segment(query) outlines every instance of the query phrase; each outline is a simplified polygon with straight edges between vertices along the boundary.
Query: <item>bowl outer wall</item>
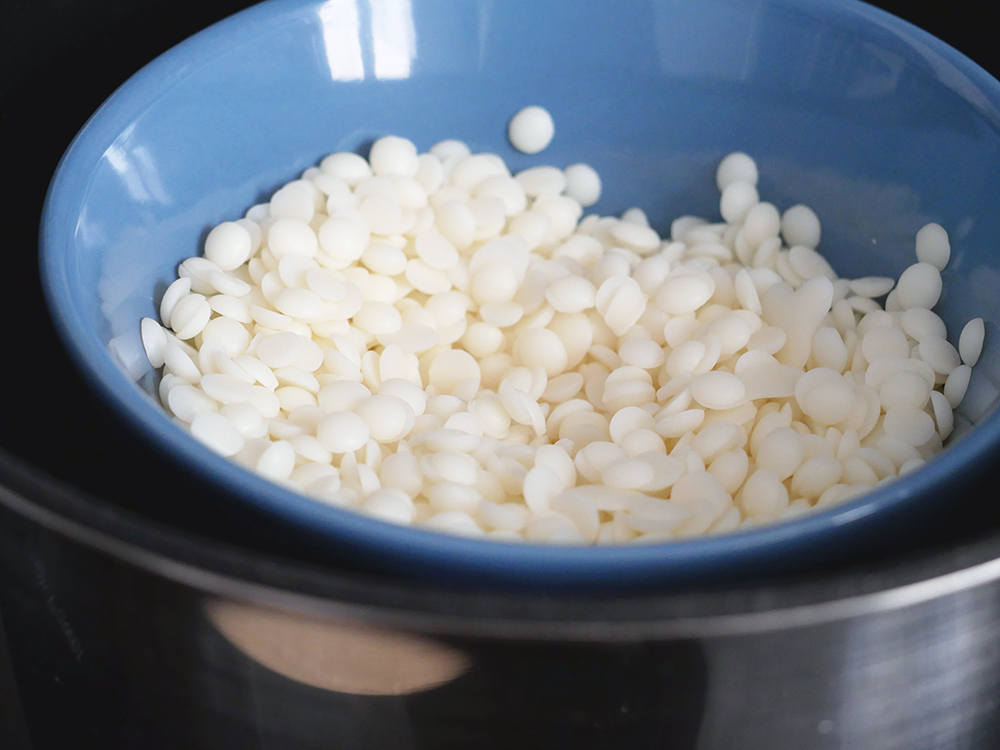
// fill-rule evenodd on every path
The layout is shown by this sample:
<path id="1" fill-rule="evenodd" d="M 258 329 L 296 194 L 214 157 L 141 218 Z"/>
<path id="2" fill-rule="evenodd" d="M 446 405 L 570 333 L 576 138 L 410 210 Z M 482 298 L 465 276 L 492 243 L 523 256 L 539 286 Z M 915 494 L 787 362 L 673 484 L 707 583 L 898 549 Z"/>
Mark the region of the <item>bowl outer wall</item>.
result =
<path id="1" fill-rule="evenodd" d="M 940 309 L 954 336 L 967 318 L 982 314 L 995 331 L 1000 282 L 991 243 L 997 232 L 1000 85 L 972 62 L 921 30 L 876 9 L 851 1 L 737 3 L 732 1 L 593 4 L 538 3 L 528 24 L 515 4 L 272 2 L 253 7 L 194 36 L 138 72 L 99 109 L 70 146 L 52 183 L 42 223 L 42 273 L 56 325 L 84 375 L 125 420 L 175 459 L 233 495 L 377 566 L 419 574 L 523 585 L 606 585 L 708 578 L 831 553 L 865 531 L 885 533 L 907 506 L 940 504 L 989 460 L 1000 438 L 995 402 L 996 352 L 988 346 L 973 383 L 967 412 L 979 425 L 915 475 L 834 511 L 738 535 L 658 545 L 592 549 L 490 544 L 388 525 L 314 502 L 264 481 L 206 450 L 170 422 L 150 396 L 154 380 L 140 348 L 137 320 L 155 314 L 157 300 L 182 259 L 195 253 L 210 226 L 231 219 L 331 151 L 358 148 L 387 132 L 411 137 L 422 150 L 449 136 L 502 155 L 515 170 L 532 164 L 589 161 L 603 175 L 606 196 L 594 209 L 607 215 L 640 204 L 659 226 L 681 213 L 715 214 L 714 163 L 729 150 L 747 150 L 761 165 L 761 195 L 783 208 L 801 200 L 817 209 L 824 221 L 824 245 L 838 268 L 895 276 L 912 261 L 912 234 L 931 219 L 952 228 L 953 252 Z M 544 104 L 556 116 L 557 138 L 538 158 L 515 153 L 503 139 L 507 116 L 528 103 Z"/>

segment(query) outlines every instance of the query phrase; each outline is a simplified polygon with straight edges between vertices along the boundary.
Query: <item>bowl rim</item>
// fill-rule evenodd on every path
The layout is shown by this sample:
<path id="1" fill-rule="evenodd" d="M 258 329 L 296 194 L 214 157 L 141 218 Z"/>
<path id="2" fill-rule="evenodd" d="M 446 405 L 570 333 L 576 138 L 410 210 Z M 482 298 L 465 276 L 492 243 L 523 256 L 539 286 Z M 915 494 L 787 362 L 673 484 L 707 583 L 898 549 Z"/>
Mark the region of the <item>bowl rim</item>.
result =
<path id="1" fill-rule="evenodd" d="M 257 33 L 271 33 L 275 19 L 289 21 L 316 10 L 319 0 L 270 0 L 240 12 L 188 38 L 142 68 L 109 97 L 80 130 L 59 162 L 46 196 L 40 232 L 40 265 L 45 296 L 60 338 L 85 379 L 130 427 L 165 453 L 214 485 L 285 521 L 360 552 L 377 551 L 398 568 L 411 566 L 437 574 L 445 573 L 530 586 L 618 585 L 658 578 L 668 581 L 726 569 L 734 570 L 773 555 L 783 556 L 809 552 L 817 538 L 827 543 L 847 540 L 855 531 L 888 514 L 913 498 L 947 486 L 949 477 L 973 464 L 981 469 L 1000 440 L 1000 415 L 995 408 L 968 434 L 915 473 L 843 505 L 790 520 L 729 534 L 650 544 L 586 547 L 483 541 L 390 524 L 347 510 L 331 507 L 274 484 L 205 449 L 197 440 L 172 423 L 160 406 L 128 380 L 114 362 L 96 332 L 88 328 L 72 275 L 76 267 L 69 252 L 78 214 L 91 184 L 89 166 L 103 155 L 121 133 L 121 120 L 137 116 L 167 88 L 179 85 L 202 55 L 217 56 L 234 35 L 247 40 Z M 1000 84 L 973 61 L 932 35 L 886 12 L 855 0 L 812 0 L 804 9 L 853 17 L 876 24 L 925 54 L 937 55 L 985 94 L 994 120 L 1000 123 Z M 788 0 L 770 0 L 779 5 L 789 5 Z"/>

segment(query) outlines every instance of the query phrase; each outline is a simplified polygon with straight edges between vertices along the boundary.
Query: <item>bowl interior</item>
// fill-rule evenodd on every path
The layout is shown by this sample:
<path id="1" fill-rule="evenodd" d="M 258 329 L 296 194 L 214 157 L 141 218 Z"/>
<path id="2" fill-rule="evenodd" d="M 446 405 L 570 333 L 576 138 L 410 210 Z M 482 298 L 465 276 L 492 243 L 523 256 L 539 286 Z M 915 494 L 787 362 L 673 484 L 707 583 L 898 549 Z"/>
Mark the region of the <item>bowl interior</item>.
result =
<path id="1" fill-rule="evenodd" d="M 941 497 L 956 477 L 970 476 L 1000 443 L 997 401 L 1000 348 L 992 344 L 1000 318 L 1000 259 L 993 249 L 1000 232 L 1000 83 L 934 37 L 855 0 L 782 1 L 535 2 L 528 11 L 521 3 L 401 0 L 273 0 L 245 11 L 189 39 L 136 74 L 98 110 L 70 147 L 53 180 L 42 225 L 42 272 L 53 316 L 82 373 L 120 415 L 182 464 L 246 501 L 380 566 L 419 573 L 532 585 L 646 582 L 718 575 L 796 554 L 826 552 L 900 506 Z M 141 348 L 138 321 L 152 316 L 180 261 L 198 252 L 209 228 L 242 213 L 330 152 L 359 149 L 385 133 L 406 136 L 422 150 L 447 137 L 502 156 L 514 170 L 540 164 L 590 163 L 603 177 L 603 198 L 591 211 L 611 215 L 639 205 L 662 233 L 682 213 L 718 218 L 714 170 L 721 156 L 738 149 L 758 160 L 761 196 L 783 209 L 801 201 L 815 209 L 824 224 L 820 249 L 842 276 L 896 276 L 914 260 L 914 233 L 935 220 L 949 229 L 953 248 L 938 309 L 954 338 L 972 316 L 987 320 L 987 344 L 959 417 L 961 435 L 922 471 L 855 502 L 805 519 L 728 537 L 632 548 L 575 549 L 487 544 L 395 527 L 324 506 L 270 484 L 208 451 L 169 421 L 156 402 L 156 379 Z M 506 122 L 528 103 L 546 106 L 556 121 L 553 145 L 535 157 L 515 152 L 506 141 Z"/>

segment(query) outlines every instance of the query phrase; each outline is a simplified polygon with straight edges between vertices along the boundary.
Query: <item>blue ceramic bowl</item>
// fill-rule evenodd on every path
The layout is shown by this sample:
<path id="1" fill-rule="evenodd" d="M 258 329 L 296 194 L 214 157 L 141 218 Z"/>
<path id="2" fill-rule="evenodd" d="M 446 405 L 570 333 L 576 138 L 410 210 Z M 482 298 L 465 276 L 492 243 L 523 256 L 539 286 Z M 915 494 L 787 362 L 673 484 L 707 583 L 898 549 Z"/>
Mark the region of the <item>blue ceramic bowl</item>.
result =
<path id="1" fill-rule="evenodd" d="M 43 220 L 41 260 L 46 292 L 57 325 L 81 372 L 113 410 L 186 470 L 363 564 L 408 574 L 513 586 L 614 586 L 715 579 L 788 569 L 899 534 L 907 519 L 944 509 L 957 487 L 980 472 L 1000 446 L 1000 420 L 994 408 L 1000 382 L 1000 346 L 994 343 L 1000 308 L 1000 83 L 930 34 L 855 0 L 652 0 L 640 1 L 488 0 L 272 0 L 227 19 L 172 49 L 133 76 L 92 117 L 66 152 L 51 185 Z M 744 150 L 760 164 L 762 195 L 782 208 L 801 201 L 815 208 L 824 223 L 823 250 L 843 275 L 897 275 L 913 261 L 913 234 L 928 221 L 949 227 L 954 248 L 939 309 L 954 337 L 970 317 L 986 318 L 988 342 L 958 422 L 969 428 L 921 471 L 842 507 L 760 530 L 676 543 L 593 549 L 476 541 L 391 525 L 317 503 L 266 481 L 208 451 L 166 417 L 155 398 L 155 379 L 140 345 L 139 320 L 152 315 L 180 260 L 197 253 L 208 228 L 235 217 L 332 151 L 358 149 L 383 134 L 405 135 L 423 149 L 447 137 L 502 155 L 512 167 L 589 161 L 604 178 L 604 196 L 594 210 L 610 215 L 640 205 L 662 230 L 679 214 L 717 215 L 716 164 L 729 151 Z M 548 107 L 558 127 L 553 144 L 537 157 L 514 152 L 504 138 L 508 117 L 528 103 Z"/>

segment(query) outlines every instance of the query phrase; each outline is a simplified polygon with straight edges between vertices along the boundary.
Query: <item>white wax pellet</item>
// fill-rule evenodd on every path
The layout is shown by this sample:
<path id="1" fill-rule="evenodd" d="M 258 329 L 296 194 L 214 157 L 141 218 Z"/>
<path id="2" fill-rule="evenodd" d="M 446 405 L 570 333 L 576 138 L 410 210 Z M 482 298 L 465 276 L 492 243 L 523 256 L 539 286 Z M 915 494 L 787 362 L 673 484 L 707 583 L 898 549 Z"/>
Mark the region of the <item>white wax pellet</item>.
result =
<path id="1" fill-rule="evenodd" d="M 320 421 L 317 430 L 317 436 L 323 446 L 334 453 L 343 453 L 358 450 L 365 445 L 369 438 L 369 427 L 366 421 L 359 415 L 349 412 L 340 411 L 329 414 Z"/>
<path id="2" fill-rule="evenodd" d="M 468 353 L 459 349 L 449 349 L 439 353 L 434 359 L 428 370 L 428 380 L 441 393 L 450 394 L 463 387 L 463 384 L 472 383 L 474 396 L 482 377 L 481 369 L 478 362 Z"/>
<path id="3" fill-rule="evenodd" d="M 371 231 L 363 221 L 353 218 L 338 216 L 331 216 L 322 223 L 317 232 L 318 244 L 328 256 L 340 264 L 346 265 L 361 258 L 370 241 Z"/>
<path id="4" fill-rule="evenodd" d="M 819 276 L 823 276 L 832 280 L 836 278 L 836 274 L 828 263 L 821 255 L 811 248 L 803 245 L 795 245 L 789 249 L 787 257 L 789 265 L 796 274 L 804 280 L 812 279 Z"/>
<path id="5" fill-rule="evenodd" d="M 235 455 L 243 448 L 244 440 L 242 433 L 224 416 L 214 411 L 201 411 L 194 415 L 190 425 L 190 431 L 192 435 L 217 453 L 227 457 Z"/>
<path id="6" fill-rule="evenodd" d="M 231 421 L 245 437 L 261 437 L 267 431 L 262 415 L 251 405 L 247 403 L 238 403 L 225 406 L 218 410 Z"/>
<path id="7" fill-rule="evenodd" d="M 453 482 L 442 482 L 429 487 L 425 493 L 433 512 L 460 511 L 468 513 L 475 513 L 478 509 L 479 505 L 483 498 L 474 487 Z"/>
<path id="8" fill-rule="evenodd" d="M 399 248 L 384 242 L 372 242 L 364 249 L 359 261 L 371 271 L 389 276 L 396 276 L 405 270 L 407 261 L 405 253 Z"/>
<path id="9" fill-rule="evenodd" d="M 208 274 L 208 281 L 215 290 L 221 294 L 230 295 L 236 297 L 242 297 L 250 293 L 252 287 L 246 282 L 237 278 L 231 274 L 221 270 L 217 270 Z"/>
<path id="10" fill-rule="evenodd" d="M 748 515 L 755 518 L 768 519 L 776 519 L 789 504 L 788 491 L 773 472 L 765 468 L 760 468 L 753 472 L 747 479 L 742 491 L 742 504 Z"/>
<path id="11" fill-rule="evenodd" d="M 838 372 L 843 372 L 848 362 L 848 350 L 841 335 L 836 328 L 824 327 L 817 330 L 813 337 L 812 344 L 813 356 L 819 366 L 832 369 Z"/>
<path id="12" fill-rule="evenodd" d="M 550 378 L 561 373 L 567 367 L 568 358 L 565 347 L 557 334 L 546 328 L 532 328 L 523 332 L 514 342 L 513 353 L 515 361 L 526 367 L 542 367 Z"/>
<path id="13" fill-rule="evenodd" d="M 480 306 L 493 302 L 510 301 L 518 290 L 518 275 L 515 269 L 508 265 L 500 263 L 490 263 L 477 268 L 471 277 L 468 292 L 475 302 Z"/>
<path id="14" fill-rule="evenodd" d="M 948 375 L 961 364 L 961 357 L 953 345 L 944 338 L 937 336 L 925 336 L 917 346 L 917 352 L 922 360 L 932 367 L 935 373 Z"/>
<path id="15" fill-rule="evenodd" d="M 237 298 L 226 295 L 218 294 L 209 298 L 209 303 L 213 311 L 219 315 L 242 323 L 250 323 L 252 319 L 249 306 L 244 299 Z"/>
<path id="16" fill-rule="evenodd" d="M 557 495 L 565 489 L 563 482 L 554 470 L 546 466 L 536 466 L 527 472 L 524 479 L 524 500 L 529 509 L 536 514 L 544 513 L 550 510 L 552 501 Z"/>
<path id="17" fill-rule="evenodd" d="M 178 267 L 178 277 L 186 277 L 191 279 L 191 288 L 193 292 L 207 295 L 213 293 L 214 289 L 209 280 L 211 272 L 221 270 L 213 261 L 200 256 L 185 259 Z"/>
<path id="18" fill-rule="evenodd" d="M 430 267 L 441 270 L 446 270 L 452 268 L 458 263 L 459 255 L 453 244 L 443 235 L 431 232 L 426 232 L 419 235 L 415 240 L 415 250 L 419 258 Z"/>
<path id="19" fill-rule="evenodd" d="M 164 363 L 164 354 L 167 343 L 167 338 L 162 326 L 151 318 L 142 318 L 140 325 L 141 340 L 148 360 L 153 368 L 161 368 Z"/>
<path id="20" fill-rule="evenodd" d="M 737 299 L 742 308 L 747 310 L 756 314 L 760 314 L 762 310 L 758 293 L 751 277 L 747 269 L 743 268 L 737 272 L 734 282 L 734 288 Z"/>
<path id="21" fill-rule="evenodd" d="M 273 418 L 279 414 L 281 406 L 278 398 L 274 392 L 263 386 L 255 386 L 255 392 L 254 396 L 249 403 L 260 412 L 263 417 L 267 419 Z"/>
<path id="22" fill-rule="evenodd" d="M 414 496 L 418 494 L 421 488 L 423 481 L 418 459 L 411 454 L 398 452 L 387 455 L 383 461 L 379 471 L 380 484 L 384 487 L 395 487 L 400 489 L 409 496 Z"/>
<path id="23" fill-rule="evenodd" d="M 719 191 L 723 191 L 731 184 L 735 182 L 743 182 L 756 186 L 758 179 L 758 170 L 755 161 L 745 153 L 739 152 L 734 152 L 721 159 L 716 172 L 716 181 Z M 674 239 L 681 239 L 675 234 Z"/>
<path id="24" fill-rule="evenodd" d="M 792 476 L 804 459 L 804 450 L 802 441 L 798 433 L 790 427 L 780 427 L 771 431 L 763 440 L 757 450 L 755 456 L 757 467 L 768 469 L 773 472 L 780 482 Z"/>
<path id="25" fill-rule="evenodd" d="M 605 322 L 615 335 L 621 335 L 638 322 L 646 308 L 647 296 L 643 294 L 637 282 L 629 276 L 616 276 L 606 280 L 598 289 L 595 298 L 595 306 Z"/>
<path id="26" fill-rule="evenodd" d="M 740 431 L 736 425 L 727 421 L 718 421 L 703 427 L 691 442 L 691 448 L 701 456 L 706 462 L 710 462 L 720 454 L 736 447 L 742 442 Z"/>
<path id="27" fill-rule="evenodd" d="M 795 397 L 802 411 L 821 424 L 830 425 L 836 424 L 848 418 L 855 407 L 856 399 L 854 390 L 839 372 L 832 369 L 819 367 L 808 371 L 799 378 L 795 386 Z"/>
<path id="28" fill-rule="evenodd" d="M 938 268 L 928 262 L 918 262 L 904 270 L 897 283 L 895 290 L 899 304 L 904 311 L 917 307 L 931 310 L 937 303 L 942 290 L 942 281 Z"/>
<path id="29" fill-rule="evenodd" d="M 304 222 L 310 221 L 314 215 L 316 198 L 319 190 L 311 183 L 305 180 L 297 180 L 286 184 L 280 188 L 273 194 L 269 204 L 270 217 L 295 219 Z"/>
<path id="30" fill-rule="evenodd" d="M 514 534 L 517 539 L 521 539 L 519 532 L 523 530 L 527 516 L 526 508 L 511 503 L 507 504 L 499 504 L 482 499 L 477 507 L 477 514 L 482 524 L 496 531 L 502 531 Z"/>
<path id="31" fill-rule="evenodd" d="M 204 256 L 224 270 L 233 270 L 244 264 L 250 257 L 252 249 L 252 240 L 249 231 L 243 226 L 236 222 L 224 222 L 211 229 L 205 241 Z"/>
<path id="32" fill-rule="evenodd" d="M 405 525 L 411 524 L 415 517 L 415 508 L 411 498 L 399 489 L 395 488 L 381 488 L 367 497 L 359 510 L 363 513 L 387 522 Z"/>
<path id="33" fill-rule="evenodd" d="M 545 238 L 550 241 L 557 241 L 569 237 L 576 228 L 578 222 L 582 216 L 583 210 L 579 202 L 568 196 L 562 195 L 560 196 L 544 196 L 537 199 L 533 205 L 533 210 L 543 213 L 550 221 L 549 229 Z"/>
<path id="34" fill-rule="evenodd" d="M 514 387 L 509 380 L 504 380 L 499 387 L 498 394 L 505 409 L 513 421 L 526 426 L 533 426 L 538 434 L 544 433 L 544 417 L 537 402 L 527 393 Z"/>
<path id="35" fill-rule="evenodd" d="M 652 369 L 662 366 L 667 358 L 662 346 L 651 340 L 636 339 L 623 343 L 619 350 L 619 355 L 624 363 L 645 369 Z"/>
<path id="36" fill-rule="evenodd" d="M 715 291 L 715 282 L 708 273 L 692 273 L 681 275 L 674 275 L 667 278 L 656 292 L 655 300 L 658 307 L 672 315 L 681 315 L 698 310 L 711 298 Z"/>
<path id="37" fill-rule="evenodd" d="M 611 235 L 618 243 L 633 249 L 642 254 L 647 254 L 658 248 L 660 243 L 659 235 L 650 227 L 630 222 L 622 221 L 614 225 L 611 229 Z"/>
<path id="38" fill-rule="evenodd" d="M 369 162 L 373 174 L 383 176 L 400 176 L 409 177 L 416 174 L 418 166 L 417 150 L 415 145 L 407 139 L 394 136 L 386 136 L 375 141 L 372 145 L 369 155 Z"/>
<path id="39" fill-rule="evenodd" d="M 271 301 L 277 311 L 292 318 L 311 322 L 322 319 L 327 309 L 322 298 L 314 292 L 308 289 L 296 288 L 286 288 L 276 292 Z"/>
<path id="40" fill-rule="evenodd" d="M 942 440 L 946 440 L 952 432 L 954 427 L 954 415 L 953 410 L 946 396 L 942 393 L 938 391 L 932 391 L 930 397 L 937 431 Z"/>
<path id="41" fill-rule="evenodd" d="M 568 166 L 564 171 L 566 181 L 565 194 L 577 200 L 582 206 L 587 207 L 597 203 L 601 195 L 602 184 L 598 173 L 589 164 L 579 163 Z"/>
<path id="42" fill-rule="evenodd" d="M 185 340 L 191 339 L 202 331 L 207 324 L 212 314 L 212 310 L 205 297 L 201 294 L 191 293 L 179 300 L 174 306 L 170 316 L 170 325 L 178 339 Z"/>
<path id="43" fill-rule="evenodd" d="M 508 136 L 511 143 L 517 150 L 530 154 L 538 153 L 547 147 L 553 138 L 555 130 L 554 122 L 548 111 L 539 106 L 529 106 L 519 111 L 510 121 L 508 128 Z"/>
<path id="44" fill-rule="evenodd" d="M 758 247 L 766 240 L 773 237 L 777 237 L 781 226 L 781 217 L 777 210 L 772 204 L 765 202 L 755 204 L 747 213 L 744 222 L 743 230 L 745 241 L 752 247 Z"/>
<path id="45" fill-rule="evenodd" d="M 932 437 L 935 431 L 935 425 L 932 417 L 924 411 L 911 406 L 897 406 L 886 410 L 883 424 L 886 433 L 903 440 L 914 447 L 922 446 Z"/>
<path id="46" fill-rule="evenodd" d="M 558 312 L 567 313 L 577 313 L 590 309 L 595 305 L 596 289 L 591 281 L 583 277 L 571 274 L 552 281 L 546 290 L 545 296 L 550 305 Z"/>
<path id="47" fill-rule="evenodd" d="M 609 427 L 612 440 L 616 443 L 620 443 L 627 434 L 637 429 L 650 428 L 655 425 L 655 420 L 649 412 L 639 407 L 630 407 L 619 410 L 611 419 Z"/>
<path id="48" fill-rule="evenodd" d="M 444 140 L 432 146 L 429 152 L 442 161 L 461 158 L 467 156 L 471 153 L 469 147 L 464 142 L 452 139 Z"/>
<path id="49" fill-rule="evenodd" d="M 271 443 L 258 458 L 254 467 L 256 472 L 273 481 L 282 481 L 288 479 L 294 469 L 296 458 L 295 450 L 287 440 L 279 440 Z"/>
<path id="50" fill-rule="evenodd" d="M 695 401 L 709 409 L 726 409 L 731 408 L 741 403 L 745 395 L 746 389 L 742 381 L 735 375 L 721 370 L 717 371 L 711 371 L 698 376 L 691 382 L 691 393 Z"/>
<path id="51" fill-rule="evenodd" d="M 348 152 L 340 152 L 325 157 L 320 164 L 320 169 L 325 173 L 342 180 L 352 187 L 372 174 L 369 162 L 359 155 Z"/>
<path id="52" fill-rule="evenodd" d="M 269 227 L 267 234 L 268 246 L 274 256 L 279 258 L 287 254 L 297 254 L 310 258 L 316 255 L 319 245 L 316 235 L 308 223 L 299 220 L 288 218 L 281 218 Z"/>
<path id="53" fill-rule="evenodd" d="M 544 242 L 549 235 L 549 231 L 552 224 L 551 219 L 545 214 L 539 211 L 530 210 L 511 218 L 508 225 L 508 232 L 522 237 L 532 251 Z"/>
<path id="54" fill-rule="evenodd" d="M 654 469 L 651 464 L 636 458 L 622 458 L 608 464 L 601 472 L 601 482 L 607 486 L 617 489 L 638 489 L 652 481 L 655 475 Z"/>
<path id="55" fill-rule="evenodd" d="M 376 193 L 363 199 L 357 208 L 373 234 L 380 235 L 389 235 L 404 231 L 401 228 L 404 218 L 403 208 L 395 195 Z"/>
<path id="56" fill-rule="evenodd" d="M 720 357 L 724 359 L 741 350 L 746 346 L 753 332 L 753 328 L 750 320 L 738 314 L 728 314 L 710 324 L 708 333 L 718 338 L 720 347 Z"/>
<path id="57" fill-rule="evenodd" d="M 479 314 L 483 321 L 502 329 L 511 327 L 520 321 L 524 313 L 524 309 L 519 305 L 513 302 L 507 301 L 491 302 L 482 305 L 479 310 Z"/>
<path id="58" fill-rule="evenodd" d="M 629 505 L 626 513 L 616 514 L 616 519 L 621 518 L 632 528 L 643 533 L 664 534 L 670 534 L 693 515 L 691 511 L 676 503 L 649 497 L 637 497 Z M 627 541 L 629 537 L 622 538 L 615 536 L 612 541 Z"/>
<path id="59" fill-rule="evenodd" d="M 251 377 L 258 383 L 267 388 L 272 390 L 278 387 L 278 383 L 271 368 L 256 357 L 242 354 L 233 358 L 233 362 Z"/>
<path id="60" fill-rule="evenodd" d="M 479 465 L 475 458 L 469 455 L 453 451 L 444 450 L 424 457 L 420 464 L 426 477 L 440 481 L 453 482 L 471 486 L 476 483 L 479 469 Z M 473 436 L 462 435 L 467 440 Z"/>
<path id="61" fill-rule="evenodd" d="M 361 400 L 354 407 L 354 412 L 363 418 L 368 425 L 369 437 L 377 442 L 384 443 L 392 443 L 402 439 L 413 425 L 415 415 L 409 404 L 402 399 L 392 395 L 374 395 Z"/>
<path id="62" fill-rule="evenodd" d="M 749 212 L 759 201 L 759 195 L 754 185 L 744 181 L 731 182 L 724 188 L 720 200 L 720 211 L 724 220 L 731 224 L 741 224 Z"/>
<path id="63" fill-rule="evenodd" d="M 945 339 L 947 334 L 945 324 L 937 314 L 928 309 L 921 307 L 913 307 L 902 312 L 899 320 L 904 331 L 915 340 L 919 341 L 928 336 L 937 336 Z"/>
<path id="64" fill-rule="evenodd" d="M 180 277 L 171 283 L 167 288 L 162 296 L 159 308 L 160 320 L 168 324 L 173 310 L 177 303 L 191 293 L 192 283 L 191 279 L 186 277 Z"/>
<path id="65" fill-rule="evenodd" d="M 218 404 L 202 390 L 182 380 L 180 384 L 173 385 L 167 393 L 166 405 L 175 416 L 185 422 L 190 423 L 197 414 L 206 411 L 218 411 Z"/>
<path id="66" fill-rule="evenodd" d="M 416 416 L 423 414 L 426 408 L 427 396 L 423 389 L 418 385 L 408 380 L 400 378 L 390 378 L 382 381 L 378 388 L 378 395 L 394 396 L 401 399 L 408 404 Z"/>
<path id="67" fill-rule="evenodd" d="M 916 256 L 919 261 L 931 264 L 940 271 L 944 269 L 950 259 L 951 249 L 947 231 L 938 223 L 929 223 L 921 228 L 917 233 L 915 242 Z"/>
<path id="68" fill-rule="evenodd" d="M 958 348 L 962 362 L 970 367 L 974 366 L 978 361 L 983 348 L 985 336 L 985 326 L 982 318 L 974 318 L 964 326 L 960 335 Z"/>
<path id="69" fill-rule="evenodd" d="M 669 415 L 657 422 L 655 428 L 657 433 L 666 438 L 679 438 L 686 434 L 695 430 L 701 425 L 705 417 L 705 410 L 698 408 L 687 409 Z"/>
<path id="70" fill-rule="evenodd" d="M 365 301 L 352 319 L 353 324 L 362 330 L 373 335 L 392 333 L 400 329 L 402 325 L 402 317 L 398 310 L 392 305 L 385 302 L 375 301 Z"/>
<path id="71" fill-rule="evenodd" d="M 451 278 L 443 271 L 432 268 L 419 259 L 412 259 L 407 264 L 405 272 L 406 279 L 416 290 L 429 295 L 438 294 L 449 290 L 452 286 Z"/>
<path id="72" fill-rule="evenodd" d="M 907 341 L 907 337 L 903 331 L 891 326 L 877 326 L 867 331 L 861 341 L 861 348 L 866 358 L 869 362 L 882 355 L 892 355 L 907 358 L 910 353 L 910 347 Z"/>
<path id="73" fill-rule="evenodd" d="M 224 404 L 244 403 L 250 400 L 254 395 L 253 385 L 230 375 L 209 373 L 203 376 L 200 382 L 201 388 L 214 400 Z"/>
<path id="74" fill-rule="evenodd" d="M 821 237 L 821 226 L 818 218 L 814 212 L 807 206 L 799 204 L 791 207 L 782 214 L 781 221 L 781 235 L 789 247 L 799 245 L 815 249 L 819 244 Z"/>
<path id="75" fill-rule="evenodd" d="M 584 540 L 591 542 L 596 539 L 600 526 L 600 516 L 593 500 L 584 494 L 570 490 L 561 493 L 552 500 L 552 510 L 569 519 L 575 526 Z"/>
<path id="76" fill-rule="evenodd" d="M 282 331 L 262 339 L 257 344 L 253 353 L 265 364 L 271 368 L 276 368 L 291 365 L 301 353 L 303 348 L 303 340 L 297 333 Z"/>
<path id="77" fill-rule="evenodd" d="M 843 469 L 839 461 L 833 456 L 822 454 L 807 459 L 798 467 L 792 477 L 791 488 L 793 495 L 810 499 L 816 499 L 831 487 L 835 485 L 840 481 Z"/>
<path id="78" fill-rule="evenodd" d="M 864 277 L 858 279 L 850 280 L 849 285 L 850 291 L 859 296 L 870 298 L 876 298 L 881 297 L 889 293 L 893 288 L 895 284 L 895 280 L 884 277 Z"/>
<path id="79" fill-rule="evenodd" d="M 909 406 L 921 409 L 925 406 L 932 393 L 932 386 L 921 376 L 912 370 L 904 369 L 896 372 L 886 378 L 879 390 L 880 402 L 884 410 L 899 406 Z"/>
<path id="80" fill-rule="evenodd" d="M 475 195 L 479 198 L 488 197 L 497 199 L 502 203 L 504 215 L 508 217 L 518 216 L 526 210 L 528 198 L 524 189 L 515 179 L 504 174 L 498 174 L 483 180 L 475 189 Z"/>
<path id="81" fill-rule="evenodd" d="M 957 409 L 964 398 L 971 380 L 972 369 L 969 365 L 962 364 L 955 368 L 948 376 L 944 384 L 943 392 L 953 409 Z"/>

